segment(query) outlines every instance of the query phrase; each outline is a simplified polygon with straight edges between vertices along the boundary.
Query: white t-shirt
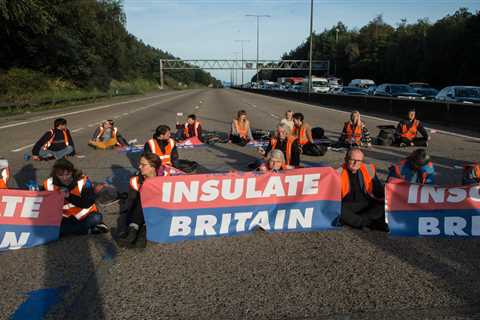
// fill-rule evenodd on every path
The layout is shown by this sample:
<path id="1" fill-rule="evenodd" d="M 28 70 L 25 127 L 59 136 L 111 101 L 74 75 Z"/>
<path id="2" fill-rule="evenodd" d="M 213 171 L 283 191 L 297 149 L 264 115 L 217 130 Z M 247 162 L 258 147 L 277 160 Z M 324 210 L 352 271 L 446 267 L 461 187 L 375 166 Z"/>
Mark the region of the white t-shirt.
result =
<path id="1" fill-rule="evenodd" d="M 293 120 L 288 120 L 285 118 L 280 121 L 281 124 L 285 124 L 289 126 L 291 131 L 292 129 L 293 131 L 294 124 Z"/>

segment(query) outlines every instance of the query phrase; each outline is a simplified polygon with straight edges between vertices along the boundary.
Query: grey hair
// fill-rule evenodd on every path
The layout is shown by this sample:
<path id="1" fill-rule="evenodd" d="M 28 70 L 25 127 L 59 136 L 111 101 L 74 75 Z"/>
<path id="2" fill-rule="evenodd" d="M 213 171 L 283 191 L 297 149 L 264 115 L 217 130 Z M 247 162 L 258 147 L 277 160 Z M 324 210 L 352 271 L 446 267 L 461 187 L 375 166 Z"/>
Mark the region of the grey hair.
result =
<path id="1" fill-rule="evenodd" d="M 284 164 L 285 162 L 285 157 L 282 151 L 278 149 L 274 149 L 269 152 L 267 156 L 267 160 L 275 159 L 277 160 L 281 160 Z"/>
<path id="2" fill-rule="evenodd" d="M 284 129 L 286 132 L 288 137 L 291 133 L 291 129 L 290 126 L 289 126 L 285 123 L 280 123 L 277 125 L 277 129 L 280 128 Z"/>

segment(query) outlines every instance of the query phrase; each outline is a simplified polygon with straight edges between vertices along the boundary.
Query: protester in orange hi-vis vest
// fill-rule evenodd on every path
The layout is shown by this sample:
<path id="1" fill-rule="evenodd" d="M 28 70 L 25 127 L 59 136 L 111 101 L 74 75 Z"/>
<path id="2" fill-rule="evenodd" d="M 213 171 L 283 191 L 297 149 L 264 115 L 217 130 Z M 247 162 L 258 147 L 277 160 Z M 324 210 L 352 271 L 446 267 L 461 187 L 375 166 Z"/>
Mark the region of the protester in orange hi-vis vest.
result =
<path id="1" fill-rule="evenodd" d="M 464 167 L 463 177 L 462 184 L 465 185 L 480 184 L 480 164 L 472 164 Z"/>
<path id="2" fill-rule="evenodd" d="M 201 132 L 202 134 L 202 127 L 200 121 L 198 121 L 196 115 L 192 114 L 187 117 L 187 122 L 184 124 L 183 129 L 183 135 L 182 137 L 184 140 L 189 138 L 196 137 L 201 141 L 202 141 Z"/>
<path id="3" fill-rule="evenodd" d="M 54 127 L 48 131 L 37 141 L 32 150 L 32 160 L 47 160 L 51 158 L 60 159 L 66 156 L 73 156 L 75 153 L 75 146 L 70 132 L 67 128 L 67 119 L 59 118 L 54 120 Z"/>
<path id="4" fill-rule="evenodd" d="M 291 134 L 297 138 L 303 154 L 314 156 L 319 156 L 323 154 L 318 147 L 314 142 L 312 135 L 312 131 L 311 127 L 308 123 L 304 122 L 304 115 L 301 113 L 295 113 L 293 116 L 294 127 Z"/>
<path id="5" fill-rule="evenodd" d="M 179 156 L 175 142 L 171 137 L 171 132 L 169 127 L 165 125 L 161 125 L 157 127 L 157 128 L 152 138 L 148 140 L 145 144 L 144 149 L 144 153 L 152 153 L 157 155 L 161 160 L 163 165 L 167 165 L 175 167 L 179 166 L 178 165 L 178 160 Z"/>
<path id="6" fill-rule="evenodd" d="M 408 119 L 400 121 L 397 126 L 395 136 L 395 143 L 401 147 L 414 146 L 427 146 L 430 139 L 429 134 L 423 126 L 422 122 L 416 118 L 416 110 L 412 109 L 408 111 Z M 420 133 L 422 137 L 418 137 L 418 133 Z"/>
<path id="7" fill-rule="evenodd" d="M 341 181 L 341 189 L 342 205 L 340 223 L 346 225 L 366 231 L 373 229 L 384 231 L 388 231 L 388 227 L 385 221 L 384 188 L 376 175 L 375 165 L 364 163 L 364 153 L 359 147 L 352 147 L 346 154 L 344 163 L 338 170 Z"/>
<path id="8" fill-rule="evenodd" d="M 89 145 L 95 148 L 100 149 L 108 149 L 113 148 L 117 146 L 121 147 L 122 146 L 127 146 L 128 143 L 122 135 L 118 132 L 118 128 L 114 124 L 114 120 L 106 120 L 96 129 L 93 135 L 91 140 L 89 141 Z"/>
<path id="9" fill-rule="evenodd" d="M 268 154 L 272 150 L 281 150 L 284 155 L 285 159 L 285 165 L 292 167 L 298 167 L 300 164 L 300 156 L 301 150 L 298 143 L 298 139 L 291 135 L 290 127 L 286 123 L 281 123 L 277 125 L 275 136 L 270 139 L 270 142 L 266 149 L 259 148 L 259 152 L 264 156 Z"/>
<path id="10" fill-rule="evenodd" d="M 339 139 L 339 144 L 343 147 L 360 146 L 367 147 L 371 147 L 371 140 L 369 132 L 366 126 L 361 120 L 360 111 L 353 111 L 350 116 L 350 121 L 345 122 L 341 135 Z"/>
<path id="11" fill-rule="evenodd" d="M 399 164 L 394 164 L 389 167 L 389 174 L 386 181 L 388 181 L 392 178 L 400 179 L 407 181 L 411 183 L 428 184 L 435 184 L 435 168 L 433 164 L 430 160 L 430 157 L 425 149 L 416 149 L 405 159 L 401 160 Z"/>
<path id="12" fill-rule="evenodd" d="M 94 186 L 87 176 L 83 175 L 81 171 L 75 168 L 71 162 L 65 159 L 61 159 L 56 161 L 53 167 L 49 178 L 44 181 L 43 185 L 43 189 L 47 191 L 58 191 L 62 193 L 64 197 L 63 216 L 60 229 L 60 235 L 76 234 L 79 235 L 93 233 L 91 234 L 105 233 L 110 230 L 103 222 L 102 214 L 98 212 L 94 202 L 96 197 Z"/>
<path id="13" fill-rule="evenodd" d="M 247 118 L 247 114 L 245 110 L 241 110 L 237 112 L 237 117 L 232 122 L 229 138 L 229 142 L 237 144 L 243 146 L 245 146 L 248 142 L 253 140 L 252 132 L 251 131 L 250 122 Z"/>
<path id="14" fill-rule="evenodd" d="M 8 160 L 4 159 L 0 159 L 0 189 L 4 189 L 8 188 L 8 182 L 10 177 L 10 173 L 8 164 Z"/>
<path id="15" fill-rule="evenodd" d="M 117 241 L 122 247 L 144 247 L 146 244 L 146 237 L 145 222 L 140 197 L 140 190 L 145 180 L 157 176 L 157 173 L 162 164 L 161 159 L 156 154 L 148 153 L 141 156 L 139 162 L 139 173 L 130 179 L 130 185 L 127 202 L 123 216 L 127 218 L 124 224 L 119 226 L 119 230 L 120 230 Z"/>

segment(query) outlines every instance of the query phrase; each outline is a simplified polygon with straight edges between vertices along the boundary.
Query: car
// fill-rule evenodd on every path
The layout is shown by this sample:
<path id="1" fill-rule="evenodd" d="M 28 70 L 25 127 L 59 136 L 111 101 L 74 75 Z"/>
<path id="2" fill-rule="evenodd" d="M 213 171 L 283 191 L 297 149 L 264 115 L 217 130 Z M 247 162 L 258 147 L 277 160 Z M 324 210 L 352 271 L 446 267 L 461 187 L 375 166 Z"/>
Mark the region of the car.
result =
<path id="1" fill-rule="evenodd" d="M 366 89 L 358 87 L 351 86 L 347 86 L 342 88 L 341 89 L 338 93 L 338 94 L 345 95 L 356 95 L 365 96 L 369 95 Z"/>
<path id="2" fill-rule="evenodd" d="M 421 82 L 412 82 L 408 84 L 414 89 L 421 88 L 425 88 L 425 89 L 429 88 L 433 88 L 427 83 Z"/>
<path id="3" fill-rule="evenodd" d="M 370 79 L 354 79 L 352 80 L 351 80 L 348 86 L 349 87 L 355 87 L 368 88 L 376 85 L 374 81 Z"/>
<path id="4" fill-rule="evenodd" d="M 442 101 L 446 101 L 464 103 L 480 103 L 480 87 L 476 86 L 450 86 L 443 89 L 436 95 L 435 100 Z"/>
<path id="5" fill-rule="evenodd" d="M 377 86 L 374 93 L 374 96 L 392 97 L 408 99 L 418 99 L 422 97 L 412 89 L 409 85 L 403 84 L 395 84 L 388 83 Z"/>
<path id="6" fill-rule="evenodd" d="M 439 91 L 433 88 L 429 88 L 427 87 L 425 88 L 413 88 L 415 92 L 419 94 L 423 99 L 428 100 L 434 100 Z"/>

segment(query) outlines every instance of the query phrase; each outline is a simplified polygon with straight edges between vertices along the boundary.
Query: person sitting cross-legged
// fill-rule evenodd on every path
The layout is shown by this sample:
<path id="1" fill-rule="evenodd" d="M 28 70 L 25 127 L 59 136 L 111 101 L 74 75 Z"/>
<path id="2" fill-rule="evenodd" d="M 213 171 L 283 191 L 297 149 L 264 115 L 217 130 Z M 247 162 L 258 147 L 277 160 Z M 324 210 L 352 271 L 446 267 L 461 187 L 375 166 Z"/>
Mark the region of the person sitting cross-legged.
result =
<path id="1" fill-rule="evenodd" d="M 63 118 L 59 118 L 54 120 L 54 127 L 48 131 L 37 141 L 32 150 L 32 160 L 47 160 L 51 158 L 60 159 L 66 156 L 71 156 L 75 155 L 75 146 L 70 132 L 67 126 L 67 120 Z"/>
<path id="2" fill-rule="evenodd" d="M 362 150 L 356 146 L 347 151 L 344 164 L 338 170 L 341 180 L 341 195 L 342 199 L 341 210 L 340 223 L 346 225 L 366 231 L 373 229 L 384 231 L 388 231 L 388 227 L 385 221 L 384 187 L 377 177 L 375 166 L 371 164 L 364 163 L 364 154 Z"/>

